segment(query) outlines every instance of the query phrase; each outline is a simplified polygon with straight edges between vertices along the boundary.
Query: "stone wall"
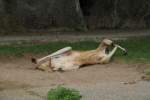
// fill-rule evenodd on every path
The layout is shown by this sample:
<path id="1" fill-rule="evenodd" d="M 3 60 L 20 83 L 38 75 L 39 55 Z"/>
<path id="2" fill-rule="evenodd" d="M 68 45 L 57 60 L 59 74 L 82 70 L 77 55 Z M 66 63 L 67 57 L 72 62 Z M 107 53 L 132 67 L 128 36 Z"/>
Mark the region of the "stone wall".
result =
<path id="1" fill-rule="evenodd" d="M 148 0 L 96 0 L 96 1 L 93 6 L 90 10 L 90 16 L 88 16 L 88 23 L 89 27 L 94 28 L 94 29 L 97 28 L 149 28 L 150 26 L 150 1 Z"/>
<path id="2" fill-rule="evenodd" d="M 148 0 L 0 0 L 0 32 L 16 32 L 34 30 L 36 31 L 41 30 L 48 30 L 52 28 L 66 27 L 76 29 L 81 29 L 86 27 L 89 29 L 102 29 L 107 28 L 105 29 L 119 28 L 117 29 L 124 28 L 149 28 L 150 26 L 150 1 Z"/>

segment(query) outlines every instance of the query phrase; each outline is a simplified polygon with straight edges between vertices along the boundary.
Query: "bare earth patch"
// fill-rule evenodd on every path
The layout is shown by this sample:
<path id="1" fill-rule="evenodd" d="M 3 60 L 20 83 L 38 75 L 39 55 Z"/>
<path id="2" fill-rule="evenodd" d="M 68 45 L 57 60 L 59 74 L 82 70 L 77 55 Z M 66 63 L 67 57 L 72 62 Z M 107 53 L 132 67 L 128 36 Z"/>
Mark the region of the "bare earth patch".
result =
<path id="1" fill-rule="evenodd" d="M 83 96 L 83 100 L 99 100 L 100 96 L 103 100 L 120 100 L 115 98 L 121 98 L 125 96 L 123 95 L 131 95 L 129 98 L 133 95 L 134 99 L 139 97 L 144 98 L 150 98 L 148 94 L 149 89 L 148 89 L 149 85 L 147 85 L 148 83 L 141 85 L 140 86 L 140 82 L 142 74 L 139 69 L 140 68 L 146 65 L 140 64 L 126 64 L 115 62 L 113 61 L 112 63 L 103 65 L 93 65 L 82 68 L 76 70 L 60 73 L 62 72 L 45 72 L 33 69 L 36 67 L 31 63 L 29 57 L 15 58 L 11 57 L 6 59 L 1 57 L 0 64 L 0 99 L 3 100 L 45 100 L 45 97 L 50 88 L 54 87 L 58 85 L 63 85 L 75 88 L 81 92 Z M 143 90 L 144 96 L 142 97 L 138 94 L 142 90 L 137 90 L 139 89 L 135 87 L 139 84 L 138 88 Z M 132 94 L 133 91 L 138 91 L 134 94 Z M 126 98 L 122 99 L 122 100 L 126 100 Z M 128 83 L 130 84 L 132 85 L 128 85 Z M 120 91 L 124 91 L 123 93 Z M 108 99 L 108 95 L 110 95 Z M 129 90 L 132 89 L 132 91 Z M 115 91 L 117 92 L 112 92 Z"/>
<path id="2" fill-rule="evenodd" d="M 45 72 L 37 70 L 34 69 L 35 66 L 30 62 L 30 59 L 26 58 L 11 58 L 3 60 L 0 61 L 0 71 L 1 69 L 0 78 L 0 90 L 11 89 L 25 88 L 36 87 L 53 86 L 61 84 L 70 85 L 91 85 L 106 82 L 129 82 L 136 81 L 140 80 L 141 76 L 142 75 L 140 71 L 136 70 L 138 69 L 140 65 L 132 64 L 128 65 L 128 64 L 113 63 L 102 65 L 93 65 L 78 69 L 79 70 L 75 70 L 61 73 L 59 72 Z"/>

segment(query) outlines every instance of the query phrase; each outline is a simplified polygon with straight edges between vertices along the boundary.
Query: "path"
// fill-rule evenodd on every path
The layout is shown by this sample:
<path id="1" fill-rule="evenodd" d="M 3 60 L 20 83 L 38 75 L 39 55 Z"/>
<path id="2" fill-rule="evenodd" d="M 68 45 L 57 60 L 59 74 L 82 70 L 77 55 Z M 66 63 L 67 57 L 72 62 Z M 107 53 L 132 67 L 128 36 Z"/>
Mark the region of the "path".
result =
<path id="1" fill-rule="evenodd" d="M 146 36 L 150 36 L 150 30 L 134 31 L 110 31 L 112 30 L 108 31 L 93 32 L 89 32 L 81 33 L 83 32 L 78 33 L 72 32 L 54 32 L 39 34 L 38 32 L 37 34 L 35 33 L 32 35 L 24 35 L 16 36 L 18 35 L 8 36 L 0 36 L 0 44 L 7 44 L 15 42 L 19 43 L 24 42 L 41 42 L 58 41 L 71 41 L 71 42 L 75 41 L 88 40 L 92 40 L 90 39 L 98 41 L 102 38 L 119 39 L 125 39 L 131 37 L 137 37 Z"/>

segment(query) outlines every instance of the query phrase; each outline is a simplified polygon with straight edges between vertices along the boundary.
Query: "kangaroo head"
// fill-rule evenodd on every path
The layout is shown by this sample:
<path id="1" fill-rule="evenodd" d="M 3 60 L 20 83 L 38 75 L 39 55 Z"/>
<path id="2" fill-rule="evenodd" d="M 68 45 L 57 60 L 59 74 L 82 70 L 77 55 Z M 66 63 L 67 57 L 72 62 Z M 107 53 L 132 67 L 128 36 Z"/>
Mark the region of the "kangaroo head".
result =
<path id="1" fill-rule="evenodd" d="M 108 39 L 103 39 L 101 43 L 102 44 L 107 46 L 111 46 L 113 43 L 113 41 Z"/>

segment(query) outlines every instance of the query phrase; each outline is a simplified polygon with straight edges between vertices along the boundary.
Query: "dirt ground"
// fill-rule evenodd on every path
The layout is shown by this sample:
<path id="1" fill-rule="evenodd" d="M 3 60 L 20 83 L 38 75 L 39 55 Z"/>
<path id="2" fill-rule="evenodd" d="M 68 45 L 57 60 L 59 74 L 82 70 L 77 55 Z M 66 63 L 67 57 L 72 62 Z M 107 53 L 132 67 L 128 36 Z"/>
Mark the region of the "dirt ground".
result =
<path id="1" fill-rule="evenodd" d="M 49 86 L 53 86 L 61 84 L 68 85 L 72 84 L 79 85 L 91 85 L 103 82 L 132 82 L 140 80 L 142 74 L 139 70 L 140 66 L 144 66 L 140 64 L 126 64 L 115 62 L 111 62 L 110 64 L 100 65 L 95 65 L 89 66 L 72 71 L 62 72 L 64 73 L 56 72 L 45 72 L 33 69 L 35 68 L 35 65 L 31 63 L 29 58 L 23 57 L 25 58 L 13 58 L 3 59 L 1 57 L 0 64 L 0 91 L 8 89 L 14 89 L 27 88 L 38 87 Z"/>
<path id="2" fill-rule="evenodd" d="M 18 58 L 10 57 L 9 58 L 5 57 L 0 57 L 0 100 L 43 100 L 43 97 L 45 97 L 47 92 L 50 88 L 58 85 L 75 86 L 75 88 L 79 89 L 85 98 L 84 100 L 99 100 L 99 97 L 103 98 L 102 100 L 138 100 L 150 100 L 149 92 L 150 90 L 149 86 L 150 83 L 141 82 L 142 71 L 141 69 L 145 67 L 150 66 L 150 64 L 143 64 L 139 63 L 133 64 L 128 64 L 122 63 L 119 61 L 112 61 L 111 63 L 102 65 L 93 65 L 78 69 L 78 70 L 69 71 L 61 73 L 59 72 L 45 72 L 37 70 L 34 69 L 35 65 L 31 63 L 29 55 L 25 55 L 25 57 Z M 67 38 L 62 38 L 67 36 L 64 35 L 60 37 L 56 36 L 43 36 L 33 37 L 29 36 L 23 37 L 0 37 L 0 44 L 5 44 L 18 41 L 50 41 L 54 39 L 58 40 L 67 39 L 68 41 L 68 38 L 73 41 L 73 40 L 77 41 L 84 38 L 89 39 L 89 37 L 93 39 L 100 40 L 100 38 L 108 36 L 108 34 L 104 35 L 100 35 L 94 35 L 90 36 L 86 35 L 76 35 L 76 37 L 71 35 L 71 36 Z M 122 33 L 121 36 L 118 36 L 118 32 L 116 35 L 110 35 L 111 38 L 116 38 L 116 37 L 120 39 L 120 37 L 126 38 L 127 36 Z M 144 32 L 139 32 L 137 36 L 149 36 L 149 31 L 143 33 Z M 131 37 L 136 36 L 137 32 L 133 33 L 135 34 L 128 34 L 130 38 Z M 133 85 L 124 85 L 126 84 L 130 83 L 128 84 L 135 84 Z M 40 57 L 43 55 L 39 55 L 36 57 Z M 101 94 L 98 93 L 101 92 Z M 94 88 L 92 87 L 95 86 Z"/>
<path id="3" fill-rule="evenodd" d="M 121 100 L 127 100 L 126 96 L 127 98 L 131 100 L 149 100 L 149 93 L 150 89 L 148 89 L 150 85 L 149 86 L 149 82 L 147 83 L 142 83 L 141 79 L 142 73 L 140 69 L 150 65 L 142 64 L 129 64 L 121 63 L 117 61 L 112 61 L 111 63 L 102 65 L 93 65 L 78 69 L 78 70 L 69 71 L 65 72 L 44 72 L 39 70 L 35 70 L 35 65 L 31 63 L 29 57 L 25 57 L 19 58 L 10 57 L 6 59 L 6 57 L 1 57 L 0 64 L 0 100 L 45 100 L 47 93 L 50 89 L 59 85 L 64 85 L 68 87 L 74 88 L 80 91 L 82 96 L 83 96 L 82 100 L 99 100 L 99 98 L 103 98 L 103 100 L 120 100 L 120 99 L 117 98 L 125 98 Z"/>

